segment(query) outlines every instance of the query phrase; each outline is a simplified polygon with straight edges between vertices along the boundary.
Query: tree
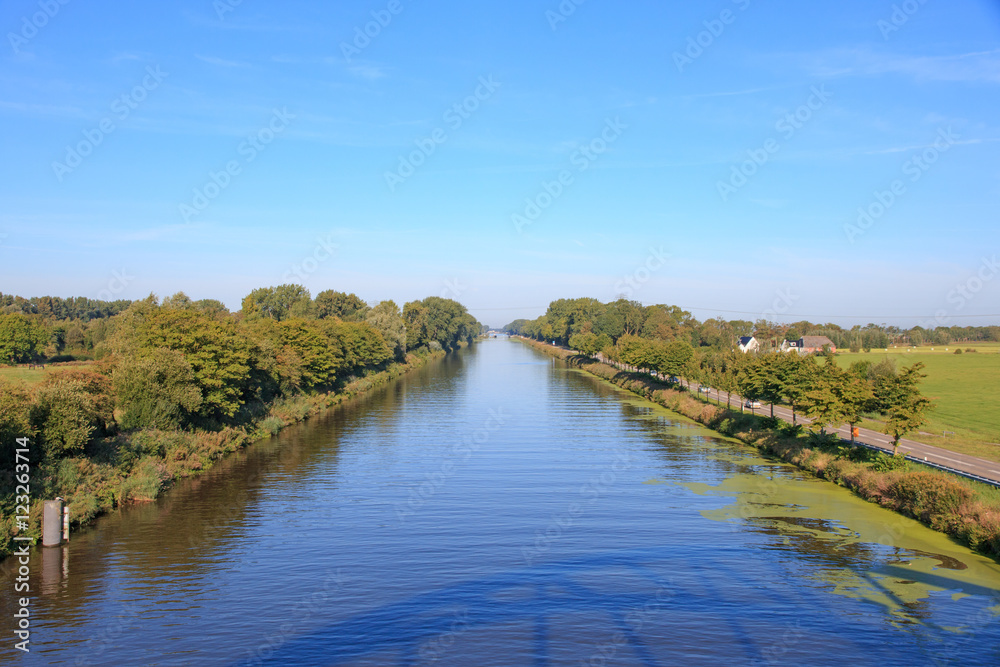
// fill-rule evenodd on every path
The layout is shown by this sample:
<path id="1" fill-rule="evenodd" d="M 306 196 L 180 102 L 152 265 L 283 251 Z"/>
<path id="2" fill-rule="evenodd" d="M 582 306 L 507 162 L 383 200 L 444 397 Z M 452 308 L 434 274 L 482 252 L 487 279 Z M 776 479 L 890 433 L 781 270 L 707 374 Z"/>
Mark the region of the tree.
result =
<path id="1" fill-rule="evenodd" d="M 811 356 L 804 357 L 797 353 L 793 352 L 783 354 L 775 369 L 780 392 L 788 401 L 792 409 L 793 424 L 797 424 L 797 409 L 804 403 L 806 394 L 811 388 L 811 383 L 817 369 Z"/>
<path id="2" fill-rule="evenodd" d="M 657 369 L 661 372 L 670 376 L 683 377 L 690 361 L 693 359 L 694 351 L 691 345 L 686 340 L 679 339 L 668 342 L 662 346 L 663 354 Z"/>
<path id="3" fill-rule="evenodd" d="M 381 302 L 371 309 L 366 316 L 365 321 L 379 331 L 387 345 L 391 348 L 396 359 L 403 360 L 407 351 L 406 340 L 406 327 L 399 308 L 394 301 L 389 300 Z"/>
<path id="4" fill-rule="evenodd" d="M 121 415 L 120 423 L 123 428 L 129 430 L 148 428 L 166 430 L 179 429 L 189 424 L 192 417 L 197 414 L 203 399 L 191 366 L 180 351 L 163 348 L 155 348 L 121 357 L 112 372 L 112 386 Z"/>
<path id="5" fill-rule="evenodd" d="M 832 355 L 822 367 L 818 367 L 814 372 L 810 386 L 803 398 L 803 405 L 806 415 L 812 419 L 812 429 L 818 429 L 819 434 L 825 434 L 827 424 L 841 425 L 845 420 L 846 414 L 848 409 L 843 400 L 842 384 L 845 380 Z"/>
<path id="6" fill-rule="evenodd" d="M 458 301 L 431 296 L 421 301 L 410 302 L 404 305 L 403 314 L 407 335 L 407 349 L 415 349 L 420 346 L 436 343 L 446 350 L 456 349 L 460 341 L 471 342 L 477 336 L 481 326 Z"/>
<path id="7" fill-rule="evenodd" d="M 920 372 L 925 366 L 921 361 L 910 367 L 903 369 L 891 387 L 888 397 L 887 419 L 883 432 L 893 438 L 893 455 L 897 454 L 900 441 L 905 434 L 917 429 L 925 423 L 927 411 L 933 407 L 932 401 L 920 394 L 919 384 L 926 375 Z"/>
<path id="8" fill-rule="evenodd" d="M 244 329 L 239 329 L 233 320 L 217 320 L 197 311 L 157 307 L 154 297 L 136 303 L 123 314 L 111 343 L 112 348 L 118 355 L 139 354 L 158 348 L 165 348 L 182 353 L 192 369 L 203 398 L 199 416 L 211 419 L 232 419 L 243 405 L 257 394 L 261 381 L 261 351 Z"/>
<path id="9" fill-rule="evenodd" d="M 312 304 L 309 291 L 301 285 L 293 284 L 286 284 L 275 287 L 258 288 L 254 290 L 242 300 L 242 312 L 246 318 L 251 319 L 266 317 L 280 321 L 291 316 L 302 317 L 308 315 Z"/>
<path id="10" fill-rule="evenodd" d="M 45 345 L 50 339 L 50 331 L 41 320 L 37 318 L 18 313 L 12 314 L 0 314 L 0 358 L 14 364 L 34 359 L 37 355 L 39 348 Z"/>
<path id="11" fill-rule="evenodd" d="M 328 327 L 328 331 L 332 340 L 336 341 L 341 351 L 343 373 L 357 374 L 367 368 L 374 368 L 382 366 L 393 358 L 392 352 L 377 329 L 364 322 L 332 322 Z"/>
<path id="12" fill-rule="evenodd" d="M 316 310 L 316 316 L 321 319 L 336 317 L 346 321 L 359 321 L 365 318 L 369 310 L 367 304 L 359 297 L 352 293 L 346 293 L 333 290 L 326 290 L 317 294 L 314 301 Z"/>

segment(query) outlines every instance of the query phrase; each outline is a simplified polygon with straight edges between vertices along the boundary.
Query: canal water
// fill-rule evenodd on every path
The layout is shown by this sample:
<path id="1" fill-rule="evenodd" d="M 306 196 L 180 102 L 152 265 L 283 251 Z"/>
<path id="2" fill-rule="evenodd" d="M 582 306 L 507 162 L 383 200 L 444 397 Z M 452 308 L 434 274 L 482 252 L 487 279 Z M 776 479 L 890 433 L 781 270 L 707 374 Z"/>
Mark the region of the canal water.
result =
<path id="1" fill-rule="evenodd" d="M 1000 566 L 905 518 L 870 505 L 828 482 L 815 480 L 515 342 L 491 339 L 412 374 L 377 392 L 249 449 L 151 503 L 104 518 L 64 548 L 36 551 L 32 559 L 31 654 L 14 651 L 10 631 L 0 648 L 0 665 L 478 665 L 1000 664 Z M 14 595 L 3 595 L 3 627 L 10 627 Z M 7 592 L 14 589 L 9 560 L 1 582 Z"/>

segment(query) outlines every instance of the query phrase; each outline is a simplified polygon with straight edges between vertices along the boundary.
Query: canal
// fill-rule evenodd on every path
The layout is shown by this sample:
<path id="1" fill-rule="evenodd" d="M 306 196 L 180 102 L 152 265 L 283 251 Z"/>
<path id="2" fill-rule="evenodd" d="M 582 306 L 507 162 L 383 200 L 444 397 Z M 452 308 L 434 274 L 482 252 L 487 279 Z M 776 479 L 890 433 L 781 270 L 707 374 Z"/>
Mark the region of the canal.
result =
<path id="1" fill-rule="evenodd" d="M 0 645 L 0 665 L 453 665 L 1000 664 L 1000 566 L 919 525 L 728 440 L 514 341 L 491 339 L 404 377 L 386 388 L 263 442 L 171 490 L 159 500 L 103 518 L 63 548 L 36 551 L 32 559 L 32 652 L 22 655 L 9 640 Z M 8 628 L 15 603 L 7 593 L 0 603 Z M 12 592 L 14 574 L 8 561 L 2 586 Z"/>

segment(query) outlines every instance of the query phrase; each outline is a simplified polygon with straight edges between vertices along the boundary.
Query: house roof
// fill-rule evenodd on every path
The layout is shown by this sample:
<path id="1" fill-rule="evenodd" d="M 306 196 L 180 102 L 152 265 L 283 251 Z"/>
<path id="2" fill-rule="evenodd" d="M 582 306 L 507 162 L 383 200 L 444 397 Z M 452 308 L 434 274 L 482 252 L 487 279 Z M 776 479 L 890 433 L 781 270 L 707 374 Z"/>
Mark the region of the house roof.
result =
<path id="1" fill-rule="evenodd" d="M 800 339 L 802 347 L 817 348 L 822 348 L 825 344 L 834 347 L 834 343 L 826 336 L 804 336 Z"/>
<path id="2" fill-rule="evenodd" d="M 744 345 L 744 346 L 750 343 L 755 338 L 752 336 L 742 336 L 744 337 L 740 337 L 739 341 L 740 345 Z"/>

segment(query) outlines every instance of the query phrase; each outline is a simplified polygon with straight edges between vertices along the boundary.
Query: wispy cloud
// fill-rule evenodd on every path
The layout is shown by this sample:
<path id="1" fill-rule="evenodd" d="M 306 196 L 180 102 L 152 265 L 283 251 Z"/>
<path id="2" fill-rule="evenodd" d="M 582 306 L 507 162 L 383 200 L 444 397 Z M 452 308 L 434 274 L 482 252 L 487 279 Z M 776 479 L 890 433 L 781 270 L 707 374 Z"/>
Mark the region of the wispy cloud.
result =
<path id="1" fill-rule="evenodd" d="M 359 65 L 348 66 L 347 71 L 355 76 L 371 80 L 382 78 L 386 76 L 384 69 L 378 66 L 372 65 Z"/>
<path id="2" fill-rule="evenodd" d="M 199 54 L 195 54 L 195 57 L 204 62 L 213 65 L 224 67 L 249 67 L 250 64 L 236 61 L 226 60 L 221 58 L 210 56 L 204 56 Z"/>
<path id="3" fill-rule="evenodd" d="M 1000 49 L 945 55 L 912 55 L 874 51 L 869 46 L 851 49 L 837 49 L 798 57 L 815 76 L 831 77 L 848 76 L 874 76 L 892 74 L 910 77 L 921 82 L 933 81 L 948 82 L 975 82 L 1000 83 Z"/>

